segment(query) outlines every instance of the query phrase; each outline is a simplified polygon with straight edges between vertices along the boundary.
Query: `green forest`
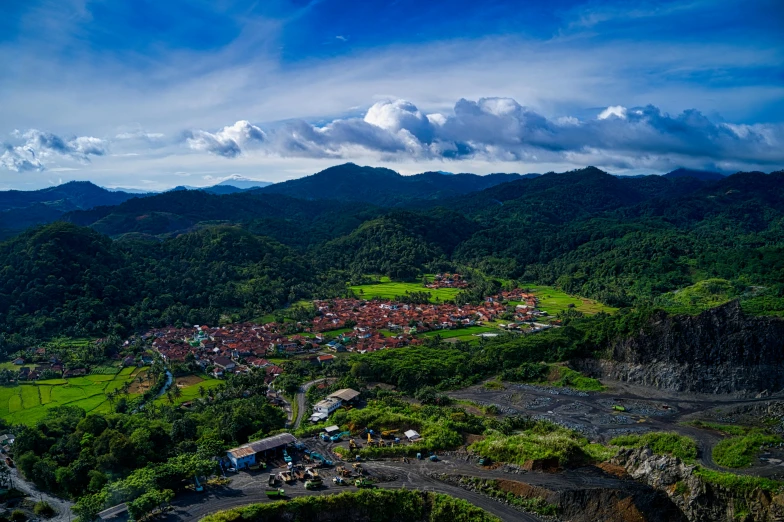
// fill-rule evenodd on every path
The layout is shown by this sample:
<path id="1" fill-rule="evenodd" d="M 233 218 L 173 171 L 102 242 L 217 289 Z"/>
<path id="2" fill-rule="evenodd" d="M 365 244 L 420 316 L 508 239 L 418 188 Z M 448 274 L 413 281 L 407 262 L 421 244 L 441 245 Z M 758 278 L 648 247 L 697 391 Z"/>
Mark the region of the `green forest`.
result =
<path id="1" fill-rule="evenodd" d="M 60 221 L 32 228 L 0 244 L 0 348 L 7 353 L 58 334 L 73 337 L 126 336 L 154 325 L 211 323 L 254 318 L 302 299 L 346 295 L 348 283 L 360 283 L 367 273 L 409 282 L 421 279 L 422 274 L 456 269 L 474 273 L 482 285 L 494 279 L 548 285 L 616 307 L 658 307 L 678 313 L 692 313 L 737 298 L 749 314 L 783 314 L 784 303 L 784 173 L 739 173 L 717 181 L 655 176 L 619 178 L 590 167 L 579 171 L 512 180 L 468 195 L 397 198 L 394 207 L 386 206 L 380 195 L 376 202 L 308 201 L 260 192 L 220 195 L 191 191 L 178 191 L 65 214 Z"/>

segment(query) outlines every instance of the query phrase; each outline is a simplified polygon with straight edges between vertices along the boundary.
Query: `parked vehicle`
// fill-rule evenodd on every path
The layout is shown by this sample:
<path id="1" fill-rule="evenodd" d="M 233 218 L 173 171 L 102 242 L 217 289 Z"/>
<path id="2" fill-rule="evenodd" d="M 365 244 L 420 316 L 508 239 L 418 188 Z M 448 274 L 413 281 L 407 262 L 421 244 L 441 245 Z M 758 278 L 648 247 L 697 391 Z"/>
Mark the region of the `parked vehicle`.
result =
<path id="1" fill-rule="evenodd" d="M 332 436 L 328 439 L 332 442 L 336 442 L 340 441 L 343 436 L 351 435 L 349 431 L 345 431 Z"/>
<path id="2" fill-rule="evenodd" d="M 285 495 L 285 490 L 282 488 L 274 488 L 272 489 L 267 489 L 265 492 L 268 498 L 285 498 L 286 494 Z"/>
<path id="3" fill-rule="evenodd" d="M 343 478 L 339 476 L 337 476 L 333 478 L 333 482 L 337 485 L 343 486 L 347 486 L 348 482 Z"/>
<path id="4" fill-rule="evenodd" d="M 305 482 L 305 488 L 309 490 L 313 489 L 317 489 L 323 485 L 323 480 L 319 477 L 315 477 Z"/>
<path id="5" fill-rule="evenodd" d="M 292 458 L 284 448 L 283 453 L 283 457 L 285 462 L 288 463 L 292 462 Z"/>
<path id="6" fill-rule="evenodd" d="M 362 479 L 357 479 L 355 482 L 355 486 L 358 488 L 373 488 L 374 486 L 372 482 L 365 478 L 360 478 Z"/>

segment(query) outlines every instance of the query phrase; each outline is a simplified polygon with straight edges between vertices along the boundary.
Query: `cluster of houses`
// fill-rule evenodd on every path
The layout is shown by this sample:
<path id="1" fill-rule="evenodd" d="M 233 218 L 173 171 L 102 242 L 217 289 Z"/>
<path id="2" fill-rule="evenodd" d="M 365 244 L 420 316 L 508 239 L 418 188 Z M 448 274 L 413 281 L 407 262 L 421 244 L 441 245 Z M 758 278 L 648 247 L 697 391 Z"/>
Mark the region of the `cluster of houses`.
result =
<path id="1" fill-rule="evenodd" d="M 434 276 L 433 280 L 425 285 L 426 288 L 434 289 L 443 288 L 466 288 L 470 285 L 464 280 L 463 280 L 460 274 L 456 273 L 452 274 L 446 273 L 439 273 Z"/>
<path id="2" fill-rule="evenodd" d="M 44 378 L 66 378 L 84 376 L 89 373 L 88 368 L 67 368 L 58 355 L 47 355 L 46 348 L 40 347 L 28 353 L 28 358 L 20 356 L 13 359 L 12 364 L 20 367 L 16 377 L 17 381 L 35 381 Z M 130 356 L 121 359 L 120 355 L 116 354 L 111 358 L 120 362 L 122 366 L 139 366 L 150 365 L 153 361 L 152 355 L 144 355 L 138 358 Z"/>
<path id="3" fill-rule="evenodd" d="M 341 299 L 313 301 L 317 315 L 309 322 L 296 324 L 302 333 L 292 335 L 283 332 L 288 331 L 291 325 L 242 323 L 219 327 L 203 325 L 186 328 L 161 328 L 150 331 L 145 337 L 152 338 L 153 348 L 168 362 L 191 361 L 218 377 L 231 373 L 247 372 L 252 368 L 261 368 L 266 372 L 268 383 L 284 371 L 266 358 L 299 355 L 317 365 L 330 364 L 335 358 L 334 354 L 344 352 L 365 353 L 423 343 L 416 335 L 424 332 L 473 326 L 496 320 L 507 311 L 506 301 L 520 302 L 515 311 L 515 321 L 532 321 L 540 313 L 536 309 L 536 297 L 518 290 L 488 298 L 479 305 L 429 304 L 408 304 L 379 300 Z"/>

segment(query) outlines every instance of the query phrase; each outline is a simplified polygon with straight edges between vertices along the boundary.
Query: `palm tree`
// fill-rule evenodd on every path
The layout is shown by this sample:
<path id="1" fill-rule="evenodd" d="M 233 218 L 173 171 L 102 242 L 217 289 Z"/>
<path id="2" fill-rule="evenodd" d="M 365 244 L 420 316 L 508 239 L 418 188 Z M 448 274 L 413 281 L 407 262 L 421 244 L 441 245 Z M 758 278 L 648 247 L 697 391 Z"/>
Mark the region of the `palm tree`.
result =
<path id="1" fill-rule="evenodd" d="M 175 398 L 179 398 L 182 396 L 182 392 L 180 387 L 176 385 L 175 384 L 172 391 Z"/>
<path id="2" fill-rule="evenodd" d="M 173 404 L 175 400 L 174 396 L 171 390 L 169 390 L 166 394 L 167 396 L 168 401 L 169 399 L 170 404 Z"/>
<path id="3" fill-rule="evenodd" d="M 199 385 L 198 392 L 201 398 L 204 398 L 206 393 L 206 391 L 204 387 Z"/>

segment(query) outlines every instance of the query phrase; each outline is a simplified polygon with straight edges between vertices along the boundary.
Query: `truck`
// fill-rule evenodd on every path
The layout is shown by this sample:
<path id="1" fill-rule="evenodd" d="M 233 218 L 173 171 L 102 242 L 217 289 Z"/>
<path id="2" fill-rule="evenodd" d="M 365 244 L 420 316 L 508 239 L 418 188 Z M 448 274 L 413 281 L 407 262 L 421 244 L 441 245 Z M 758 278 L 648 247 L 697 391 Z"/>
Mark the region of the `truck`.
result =
<path id="1" fill-rule="evenodd" d="M 292 458 L 284 448 L 283 453 L 283 457 L 285 462 L 288 463 L 292 462 Z"/>
<path id="2" fill-rule="evenodd" d="M 294 477 L 292 473 L 288 471 L 283 471 L 278 474 L 278 475 L 281 481 L 285 483 L 290 483 L 294 481 Z"/>
<path id="3" fill-rule="evenodd" d="M 276 485 L 277 479 L 273 473 L 270 473 L 269 475 L 268 482 L 268 486 L 273 487 Z"/>
<path id="4" fill-rule="evenodd" d="M 309 490 L 313 489 L 317 489 L 323 485 L 323 480 L 319 477 L 315 477 L 305 482 L 305 488 Z"/>
<path id="5" fill-rule="evenodd" d="M 365 478 L 356 479 L 354 485 L 358 488 L 372 488 L 374 487 L 373 483 L 369 480 Z"/>
<path id="6" fill-rule="evenodd" d="M 333 483 L 337 485 L 343 486 L 347 486 L 348 482 L 343 478 L 339 476 L 337 476 L 333 478 Z"/>
<path id="7" fill-rule="evenodd" d="M 266 494 L 268 498 L 283 498 L 286 496 L 285 491 L 283 488 L 273 488 L 271 489 L 266 489 L 265 494 Z"/>

